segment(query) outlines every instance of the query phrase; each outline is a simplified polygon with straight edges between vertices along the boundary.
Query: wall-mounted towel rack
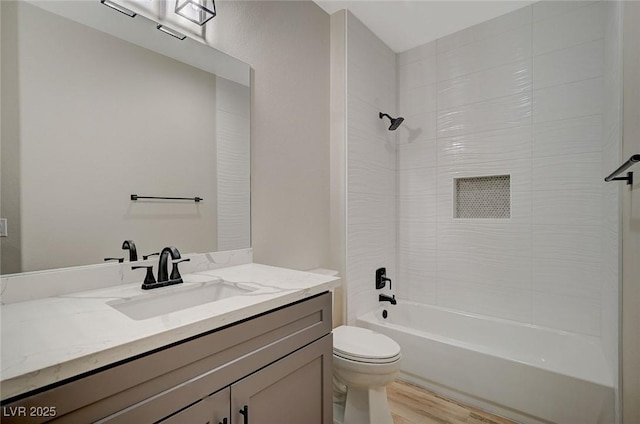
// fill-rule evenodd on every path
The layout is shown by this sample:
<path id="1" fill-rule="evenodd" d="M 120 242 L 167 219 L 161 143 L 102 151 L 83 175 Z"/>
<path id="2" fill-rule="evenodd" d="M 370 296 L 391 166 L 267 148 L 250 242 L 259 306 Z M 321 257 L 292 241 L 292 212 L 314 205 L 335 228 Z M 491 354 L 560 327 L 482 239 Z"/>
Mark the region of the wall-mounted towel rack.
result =
<path id="1" fill-rule="evenodd" d="M 633 184 L 633 172 L 628 172 L 626 177 L 615 177 L 624 171 L 635 163 L 640 162 L 640 154 L 633 155 L 623 164 L 608 176 L 605 179 L 606 182 L 615 181 L 627 181 L 627 185 Z"/>
<path id="2" fill-rule="evenodd" d="M 142 196 L 135 194 L 131 194 L 130 197 L 131 200 L 134 201 L 141 199 L 152 199 L 173 200 L 184 200 L 193 201 L 197 203 L 205 199 L 198 197 L 189 198 L 179 197 L 164 197 L 146 196 Z"/>

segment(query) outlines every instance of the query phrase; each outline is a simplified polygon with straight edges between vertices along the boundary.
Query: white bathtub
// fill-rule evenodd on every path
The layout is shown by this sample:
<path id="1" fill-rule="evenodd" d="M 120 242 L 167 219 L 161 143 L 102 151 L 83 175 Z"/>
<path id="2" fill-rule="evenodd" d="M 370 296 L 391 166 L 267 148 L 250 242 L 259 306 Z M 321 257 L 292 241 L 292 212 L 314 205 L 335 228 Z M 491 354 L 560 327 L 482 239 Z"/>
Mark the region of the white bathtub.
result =
<path id="1" fill-rule="evenodd" d="M 524 423 L 552 422 L 565 424 L 614 423 L 614 393 L 612 379 L 598 339 L 505 320 L 477 316 L 406 301 L 398 301 L 397 305 L 384 308 L 388 311 L 388 319 L 382 319 L 382 308 L 358 318 L 357 325 L 388 335 L 398 342 L 402 349 L 403 363 L 400 378 L 461 401 Z"/>

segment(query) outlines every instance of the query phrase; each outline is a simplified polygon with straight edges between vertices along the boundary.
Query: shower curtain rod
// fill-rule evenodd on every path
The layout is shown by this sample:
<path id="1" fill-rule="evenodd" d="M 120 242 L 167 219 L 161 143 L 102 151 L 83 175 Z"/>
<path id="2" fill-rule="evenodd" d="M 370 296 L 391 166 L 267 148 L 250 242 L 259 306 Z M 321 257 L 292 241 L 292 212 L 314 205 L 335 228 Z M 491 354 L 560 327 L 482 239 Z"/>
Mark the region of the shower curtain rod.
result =
<path id="1" fill-rule="evenodd" d="M 627 181 L 627 185 L 633 184 L 633 172 L 628 172 L 626 177 L 615 177 L 624 171 L 635 163 L 640 162 L 640 154 L 633 155 L 623 164 L 608 176 L 605 179 L 606 182 L 617 181 Z"/>

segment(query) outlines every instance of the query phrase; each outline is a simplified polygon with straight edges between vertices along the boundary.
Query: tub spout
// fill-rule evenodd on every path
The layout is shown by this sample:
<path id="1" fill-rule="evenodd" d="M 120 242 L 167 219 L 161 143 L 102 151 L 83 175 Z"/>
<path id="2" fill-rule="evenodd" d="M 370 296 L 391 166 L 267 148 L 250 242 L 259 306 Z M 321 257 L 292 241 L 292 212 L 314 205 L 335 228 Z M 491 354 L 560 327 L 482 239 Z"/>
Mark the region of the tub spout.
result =
<path id="1" fill-rule="evenodd" d="M 379 301 L 382 302 L 387 301 L 391 303 L 392 305 L 396 305 L 397 303 L 396 298 L 395 300 L 395 295 L 393 295 L 390 297 L 386 295 L 382 294 L 379 294 Z"/>

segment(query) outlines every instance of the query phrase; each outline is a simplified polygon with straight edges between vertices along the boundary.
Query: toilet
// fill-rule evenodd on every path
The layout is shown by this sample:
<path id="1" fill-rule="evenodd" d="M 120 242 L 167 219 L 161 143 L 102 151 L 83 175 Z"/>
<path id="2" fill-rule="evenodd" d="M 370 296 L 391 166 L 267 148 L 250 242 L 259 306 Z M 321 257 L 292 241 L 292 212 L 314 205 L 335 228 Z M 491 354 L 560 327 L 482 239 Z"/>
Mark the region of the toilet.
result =
<path id="1" fill-rule="evenodd" d="M 400 346 L 390 337 L 368 329 L 358 327 L 342 325 L 333 329 L 333 379 L 334 393 L 333 406 L 334 424 L 393 424 L 392 416 L 389 409 L 386 390 L 386 386 L 395 380 L 400 369 L 401 359 Z M 338 275 L 337 271 L 318 268 L 308 272 L 329 275 Z"/>
<path id="2" fill-rule="evenodd" d="M 394 381 L 400 369 L 401 358 L 400 347 L 395 341 L 384 335 L 365 328 L 349 326 L 339 326 L 333 330 L 333 363 L 334 385 L 334 424 L 393 424 L 387 398 L 386 386 Z"/>

